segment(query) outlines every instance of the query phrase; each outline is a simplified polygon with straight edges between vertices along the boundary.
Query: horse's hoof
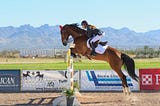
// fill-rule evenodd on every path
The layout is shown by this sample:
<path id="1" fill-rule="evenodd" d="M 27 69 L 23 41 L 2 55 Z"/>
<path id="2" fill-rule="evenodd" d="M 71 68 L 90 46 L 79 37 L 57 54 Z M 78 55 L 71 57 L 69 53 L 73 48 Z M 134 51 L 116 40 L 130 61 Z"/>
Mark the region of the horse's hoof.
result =
<path id="1" fill-rule="evenodd" d="M 124 92 L 125 96 L 127 96 L 131 95 L 131 92 Z"/>

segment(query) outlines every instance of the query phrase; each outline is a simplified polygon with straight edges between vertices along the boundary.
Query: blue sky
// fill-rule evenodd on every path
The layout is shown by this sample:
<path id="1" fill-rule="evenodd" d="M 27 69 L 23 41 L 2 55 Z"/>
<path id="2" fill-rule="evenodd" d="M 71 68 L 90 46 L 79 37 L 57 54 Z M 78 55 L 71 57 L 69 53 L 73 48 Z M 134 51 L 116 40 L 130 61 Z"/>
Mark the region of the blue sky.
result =
<path id="1" fill-rule="evenodd" d="M 19 26 L 25 24 L 29 24 L 33 26 L 37 27 L 44 24 L 54 25 L 61 24 L 63 25 L 67 23 L 76 23 L 74 22 L 80 23 L 82 19 L 88 20 L 89 23 L 93 24 L 98 27 L 112 27 L 118 29 L 125 27 L 127 27 L 138 32 L 144 32 L 146 31 L 160 29 L 160 0 L 1 0 L 0 3 L 0 27 L 9 26 Z"/>

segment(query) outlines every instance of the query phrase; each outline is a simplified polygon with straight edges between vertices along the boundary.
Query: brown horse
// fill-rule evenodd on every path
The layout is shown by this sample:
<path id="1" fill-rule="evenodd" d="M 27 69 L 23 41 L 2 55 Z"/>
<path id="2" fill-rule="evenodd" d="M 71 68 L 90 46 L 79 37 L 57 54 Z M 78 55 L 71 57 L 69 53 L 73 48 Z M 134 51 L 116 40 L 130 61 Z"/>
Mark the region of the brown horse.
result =
<path id="1" fill-rule="evenodd" d="M 74 44 L 75 44 L 74 48 L 71 49 L 73 53 L 80 54 L 84 56 L 86 56 L 90 59 L 100 60 L 108 62 L 111 67 L 118 75 L 122 81 L 123 89 L 124 87 L 123 92 L 126 93 L 130 94 L 130 91 L 127 84 L 126 77 L 122 72 L 121 69 L 123 65 L 125 66 L 128 73 L 134 80 L 138 81 L 138 77 L 135 73 L 135 65 L 134 60 L 127 55 L 123 53 L 122 53 L 114 48 L 113 48 L 109 46 L 103 54 L 98 54 L 95 56 L 91 56 L 89 55 L 91 51 L 87 46 L 87 41 L 88 39 L 86 35 L 87 33 L 86 31 L 80 28 L 75 24 L 67 24 L 62 27 L 63 26 L 60 26 L 61 32 L 61 37 L 63 45 L 66 46 L 68 42 L 69 36 L 72 36 L 74 40 Z"/>

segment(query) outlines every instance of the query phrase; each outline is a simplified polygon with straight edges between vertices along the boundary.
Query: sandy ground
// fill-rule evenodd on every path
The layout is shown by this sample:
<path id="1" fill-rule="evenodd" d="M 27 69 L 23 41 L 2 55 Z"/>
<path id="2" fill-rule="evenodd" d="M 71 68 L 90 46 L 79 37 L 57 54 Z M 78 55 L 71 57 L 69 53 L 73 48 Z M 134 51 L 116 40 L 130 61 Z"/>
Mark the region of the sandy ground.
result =
<path id="1" fill-rule="evenodd" d="M 125 96 L 123 93 L 111 93 L 105 92 L 97 93 L 93 93 L 89 92 L 91 93 L 81 93 L 82 96 L 77 97 L 82 106 L 160 106 L 160 92 L 148 93 L 135 93 L 135 92 L 130 95 Z M 0 105 L 2 106 L 6 105 L 7 106 L 15 105 L 16 106 L 51 106 L 52 104 L 52 102 L 56 97 L 61 95 L 61 93 L 0 93 Z"/>

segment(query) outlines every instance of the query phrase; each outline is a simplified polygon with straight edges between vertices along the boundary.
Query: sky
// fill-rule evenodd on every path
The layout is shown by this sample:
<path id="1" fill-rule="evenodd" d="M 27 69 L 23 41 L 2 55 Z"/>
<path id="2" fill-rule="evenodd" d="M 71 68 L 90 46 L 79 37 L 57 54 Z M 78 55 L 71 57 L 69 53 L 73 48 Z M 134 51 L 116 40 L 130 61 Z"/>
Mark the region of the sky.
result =
<path id="1" fill-rule="evenodd" d="M 29 24 L 33 26 L 38 27 L 45 24 L 54 25 L 59 25 L 59 24 L 63 25 L 71 23 L 79 23 L 83 20 L 87 20 L 89 23 L 94 25 L 100 28 L 103 27 L 110 27 L 118 29 L 125 27 L 129 27 L 128 28 L 137 32 L 145 32 L 147 31 L 160 29 L 160 0 L 1 0 L 0 3 L 0 27 L 13 26 L 19 27 L 20 25 Z"/>

